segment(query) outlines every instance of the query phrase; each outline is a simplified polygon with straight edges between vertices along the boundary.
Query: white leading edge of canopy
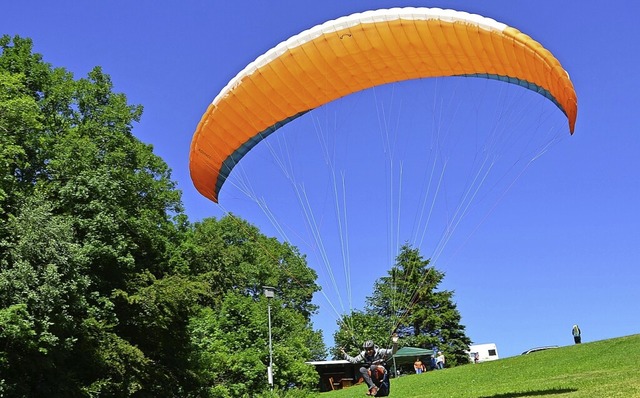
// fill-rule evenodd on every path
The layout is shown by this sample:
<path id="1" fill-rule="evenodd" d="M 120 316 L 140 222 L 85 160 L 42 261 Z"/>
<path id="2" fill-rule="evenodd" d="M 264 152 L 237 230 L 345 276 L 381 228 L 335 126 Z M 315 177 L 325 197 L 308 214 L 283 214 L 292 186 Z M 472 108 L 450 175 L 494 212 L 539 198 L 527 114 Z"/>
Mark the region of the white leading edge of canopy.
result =
<path id="1" fill-rule="evenodd" d="M 430 20 L 435 19 L 447 22 L 461 22 L 473 24 L 484 30 L 502 32 L 508 26 L 493 19 L 470 13 L 448 9 L 408 7 L 404 8 L 397 8 L 374 10 L 357 13 L 331 20 L 306 30 L 280 43 L 249 64 L 232 79 L 219 93 L 211 103 L 215 105 L 240 83 L 244 77 L 250 75 L 288 51 L 304 44 L 324 34 L 352 27 L 362 23 L 382 22 L 400 19 L 411 20 Z"/>

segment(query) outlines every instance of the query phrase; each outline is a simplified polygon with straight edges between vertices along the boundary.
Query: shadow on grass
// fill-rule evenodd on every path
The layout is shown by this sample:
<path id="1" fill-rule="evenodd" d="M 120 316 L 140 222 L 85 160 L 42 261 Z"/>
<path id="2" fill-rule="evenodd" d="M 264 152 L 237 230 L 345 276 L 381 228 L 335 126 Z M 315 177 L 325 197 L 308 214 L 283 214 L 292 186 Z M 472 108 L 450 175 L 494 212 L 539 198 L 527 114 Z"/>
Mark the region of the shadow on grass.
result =
<path id="1" fill-rule="evenodd" d="M 529 397 L 533 397 L 550 395 L 563 394 L 570 393 L 578 390 L 575 388 L 556 388 L 552 389 L 540 390 L 520 392 L 502 393 L 497 394 L 488 396 L 478 397 L 481 398 L 506 398 Z"/>

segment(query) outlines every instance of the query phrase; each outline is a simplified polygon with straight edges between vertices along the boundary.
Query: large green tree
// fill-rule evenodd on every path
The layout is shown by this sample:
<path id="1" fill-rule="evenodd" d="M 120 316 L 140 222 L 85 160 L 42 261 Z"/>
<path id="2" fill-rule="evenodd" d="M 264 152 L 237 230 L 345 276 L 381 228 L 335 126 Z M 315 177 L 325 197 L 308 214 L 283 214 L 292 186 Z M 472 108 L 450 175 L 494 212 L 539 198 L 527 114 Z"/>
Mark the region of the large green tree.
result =
<path id="1" fill-rule="evenodd" d="M 418 249 L 406 244 L 401 247 L 395 263 L 387 275 L 375 282 L 373 295 L 367 299 L 369 311 L 394 321 L 396 332 L 403 337 L 405 345 L 427 348 L 436 347 L 446 355 L 448 365 L 468 363 L 467 351 L 471 340 L 465 335 L 465 327 L 461 322 L 461 316 L 453 299 L 454 291 L 437 289 L 444 278 L 444 273 L 429 265 L 429 260 L 424 259 Z"/>
<path id="2" fill-rule="evenodd" d="M 416 249 L 406 244 L 401 247 L 395 263 L 388 272 L 374 283 L 372 295 L 367 298 L 367 304 L 364 312 L 354 312 L 341 319 L 339 330 L 333 335 L 337 346 L 332 349 L 333 356 L 338 356 L 339 347 L 346 347 L 352 354 L 360 350 L 361 340 L 372 339 L 381 346 L 389 345 L 391 333 L 399 333 L 402 346 L 411 346 L 431 349 L 435 347 L 444 352 L 447 358 L 447 366 L 468 363 L 468 356 L 466 352 L 471 341 L 465 334 L 465 327 L 461 322 L 461 316 L 453 299 L 453 291 L 437 290 L 445 275 L 433 267 L 429 266 L 429 260 L 425 260 Z"/>
<path id="3" fill-rule="evenodd" d="M 254 396 L 266 390 L 267 338 L 266 305 L 261 286 L 276 287 L 276 298 L 272 300 L 275 381 L 277 388 L 310 387 L 318 380 L 314 370 L 303 362 L 324 357 L 325 350 L 320 333 L 312 329 L 310 318 L 317 310 L 310 300 L 318 288 L 315 275 L 297 249 L 261 234 L 253 225 L 232 216 L 190 224 L 183 213 L 180 198 L 166 163 L 133 135 L 133 125 L 141 119 L 142 107 L 128 104 L 124 94 L 114 92 L 110 78 L 97 67 L 78 81 L 68 71 L 48 65 L 33 49 L 30 39 L 0 37 L 0 395 L 21 397 L 42 396 L 178 397 L 191 396 Z"/>
<path id="4" fill-rule="evenodd" d="M 316 275 L 295 248 L 263 235 L 252 225 L 232 215 L 228 215 L 219 220 L 209 218 L 193 225 L 179 250 L 181 255 L 172 257 L 177 267 L 196 275 L 211 288 L 208 305 L 191 322 L 194 362 L 200 363 L 200 388 L 196 396 L 226 397 L 251 396 L 267 388 L 268 340 L 267 300 L 264 296 L 263 286 L 275 287 L 275 296 L 271 302 L 274 373 L 274 383 L 277 388 L 285 390 L 293 387 L 312 388 L 317 384 L 317 373 L 305 361 L 324 358 L 325 350 L 321 334 L 311 328 L 310 316 L 318 310 L 311 302 L 312 296 L 319 288 L 315 283 Z"/>
<path id="5" fill-rule="evenodd" d="M 167 256 L 179 242 L 183 226 L 179 193 L 165 163 L 132 134 L 133 123 L 140 119 L 141 107 L 128 105 L 124 94 L 113 93 L 110 78 L 97 67 L 86 78 L 77 80 L 63 68 L 53 68 L 32 51 L 30 39 L 4 37 L 0 39 L 0 305 L 1 388 L 10 396 L 84 396 L 93 394 L 154 396 L 168 392 L 180 393 L 178 386 L 188 385 L 189 376 L 183 367 L 189 353 L 182 351 L 182 362 L 166 352 L 165 346 L 189 347 L 189 338 L 184 331 L 202 290 L 197 281 L 174 277 Z M 173 328 L 172 342 L 157 339 L 158 322 L 163 329 Z M 157 297 L 179 298 L 178 302 Z M 172 296 L 166 294 L 172 291 L 181 292 Z"/>

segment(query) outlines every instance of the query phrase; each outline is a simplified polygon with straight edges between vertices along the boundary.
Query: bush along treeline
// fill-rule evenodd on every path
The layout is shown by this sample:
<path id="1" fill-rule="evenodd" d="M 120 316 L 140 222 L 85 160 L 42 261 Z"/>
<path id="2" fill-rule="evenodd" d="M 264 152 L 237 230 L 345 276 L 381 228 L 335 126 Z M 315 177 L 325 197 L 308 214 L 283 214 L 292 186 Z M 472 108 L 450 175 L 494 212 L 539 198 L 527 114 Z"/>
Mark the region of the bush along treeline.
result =
<path id="1" fill-rule="evenodd" d="M 319 289 L 317 277 L 297 248 L 262 234 L 256 227 L 233 215 L 190 223 L 183 211 L 180 195 L 167 164 L 132 134 L 133 125 L 141 119 L 142 107 L 128 104 L 124 94 L 114 92 L 110 78 L 97 66 L 85 78 L 75 79 L 71 73 L 44 62 L 28 38 L 1 36 L 0 41 L 0 397 L 305 397 L 318 386 L 318 374 L 304 361 L 324 359 L 327 354 L 321 333 L 312 329 L 311 317 L 318 311 L 311 298 Z M 409 345 L 444 347 L 455 364 L 467 340 L 450 292 L 433 291 L 444 276 L 428 266 L 415 249 L 404 247 L 389 275 L 377 282 L 364 317 L 356 313 L 350 317 L 363 318 L 361 327 L 342 330 L 335 338 L 338 345 L 357 347 L 361 340 L 397 330 Z M 269 359 L 267 305 L 271 305 L 274 375 L 274 392 L 266 385 Z M 418 293 L 404 298 L 405 313 L 390 305 L 398 289 Z M 265 299 L 262 286 L 274 286 L 275 298 Z"/>

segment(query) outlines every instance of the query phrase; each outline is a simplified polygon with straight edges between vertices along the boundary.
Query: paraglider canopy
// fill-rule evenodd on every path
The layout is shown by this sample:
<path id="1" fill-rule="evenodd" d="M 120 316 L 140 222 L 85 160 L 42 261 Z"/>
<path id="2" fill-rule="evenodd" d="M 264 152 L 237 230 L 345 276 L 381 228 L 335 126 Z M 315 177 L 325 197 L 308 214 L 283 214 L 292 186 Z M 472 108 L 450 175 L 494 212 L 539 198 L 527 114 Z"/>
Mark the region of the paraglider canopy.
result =
<path id="1" fill-rule="evenodd" d="M 279 128 L 315 108 L 349 94 L 386 83 L 419 78 L 450 76 L 465 76 L 495 79 L 522 86 L 549 98 L 567 117 L 569 129 L 573 133 L 577 112 L 577 101 L 575 91 L 567 73 L 556 58 L 535 40 L 513 28 L 489 18 L 463 12 L 433 8 L 395 8 L 359 13 L 329 21 L 294 36 L 268 51 L 246 67 L 220 91 L 201 119 L 192 141 L 190 155 L 190 170 L 193 183 L 201 194 L 217 203 L 220 188 L 241 158 L 259 142 Z"/>

